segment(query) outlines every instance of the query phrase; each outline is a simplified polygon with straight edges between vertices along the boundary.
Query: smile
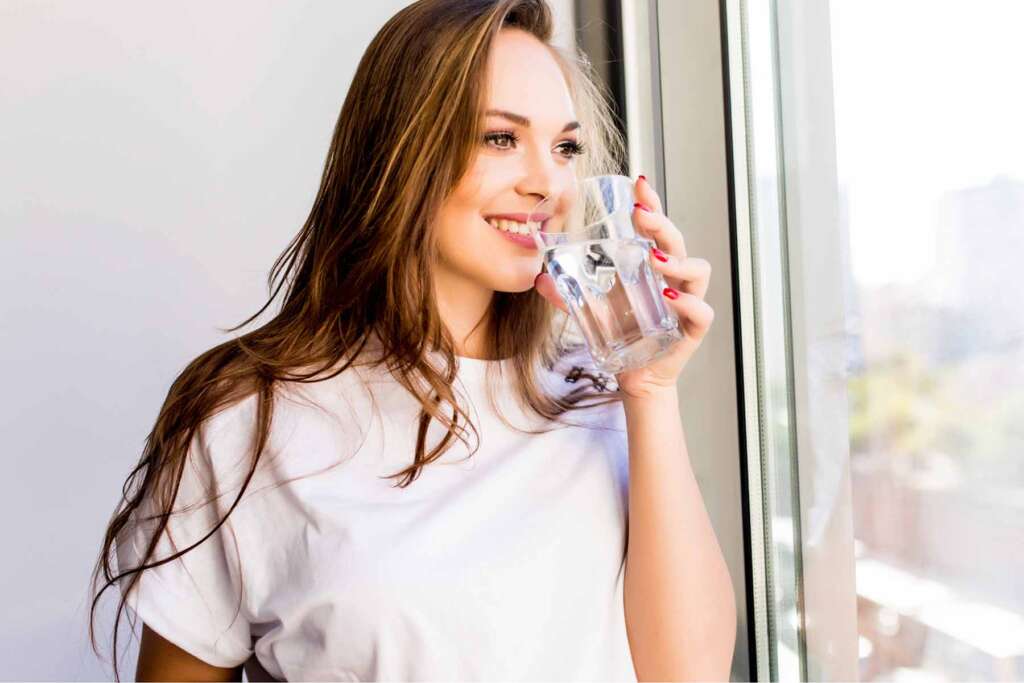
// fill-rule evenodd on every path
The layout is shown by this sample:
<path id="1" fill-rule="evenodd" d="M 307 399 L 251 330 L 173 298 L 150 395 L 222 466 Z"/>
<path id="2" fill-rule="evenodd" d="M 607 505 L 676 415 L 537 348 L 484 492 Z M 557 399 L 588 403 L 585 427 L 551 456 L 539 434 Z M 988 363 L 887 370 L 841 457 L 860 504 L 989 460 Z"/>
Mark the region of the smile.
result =
<path id="1" fill-rule="evenodd" d="M 483 218 L 496 232 L 509 241 L 528 250 L 537 251 L 537 246 L 533 237 L 530 233 L 531 228 L 542 230 L 548 218 L 541 221 L 528 223 L 503 217 Z"/>
<path id="2" fill-rule="evenodd" d="M 491 217 L 486 221 L 494 228 L 508 232 L 521 235 L 529 235 L 533 229 L 540 230 L 542 226 L 540 222 L 535 221 L 527 223 L 508 219 Z"/>

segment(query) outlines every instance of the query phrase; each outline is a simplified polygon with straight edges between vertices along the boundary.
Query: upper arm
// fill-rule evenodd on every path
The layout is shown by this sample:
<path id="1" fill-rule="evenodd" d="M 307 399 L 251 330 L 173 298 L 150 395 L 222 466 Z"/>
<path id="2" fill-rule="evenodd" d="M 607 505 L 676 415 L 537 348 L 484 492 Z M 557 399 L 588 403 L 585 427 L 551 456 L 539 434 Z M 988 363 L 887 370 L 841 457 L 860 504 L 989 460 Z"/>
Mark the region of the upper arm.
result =
<path id="1" fill-rule="evenodd" d="M 143 623 L 142 635 L 136 673 L 136 681 L 242 681 L 242 665 L 231 668 L 220 667 L 209 664 L 187 652 L 161 636 Z"/>
<path id="2" fill-rule="evenodd" d="M 152 671 L 165 660 L 177 663 L 192 661 L 194 666 L 211 666 L 192 679 L 172 675 L 161 680 L 225 680 L 224 671 L 234 671 L 253 654 L 253 636 L 250 630 L 250 615 L 243 590 L 242 533 L 236 534 L 234 524 L 242 510 L 238 507 L 230 520 L 223 519 L 239 488 L 233 481 L 244 474 L 244 444 L 238 443 L 247 438 L 244 425 L 229 423 L 214 431 L 198 430 L 189 448 L 169 515 L 164 517 L 166 525 L 154 540 L 163 511 L 154 496 L 146 496 L 116 539 L 116 557 L 124 603 L 144 625 L 139 676 L 163 676 Z M 146 561 L 147 567 L 133 575 L 129 569 L 141 567 L 149 545 L 156 542 Z"/>

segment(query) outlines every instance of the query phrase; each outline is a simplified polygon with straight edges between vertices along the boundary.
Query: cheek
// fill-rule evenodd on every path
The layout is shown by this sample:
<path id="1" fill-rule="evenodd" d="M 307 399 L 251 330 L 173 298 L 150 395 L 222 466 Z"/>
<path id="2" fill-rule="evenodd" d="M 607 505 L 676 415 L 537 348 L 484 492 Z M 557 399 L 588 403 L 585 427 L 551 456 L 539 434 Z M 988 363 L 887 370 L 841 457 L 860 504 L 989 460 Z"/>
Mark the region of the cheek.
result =
<path id="1" fill-rule="evenodd" d="M 508 242 L 480 217 L 479 212 L 468 212 L 450 218 L 439 226 L 438 237 L 439 256 L 448 270 L 479 286 L 498 291 L 523 291 L 532 287 L 534 277 L 541 270 L 541 257 L 524 255 L 518 247 Z"/>
<path id="2" fill-rule="evenodd" d="M 499 205 L 499 199 L 503 194 L 503 187 L 493 171 L 493 165 L 479 158 L 460 181 L 454 192 L 450 195 L 439 215 L 438 244 L 442 257 L 452 264 L 464 267 L 482 253 L 493 252 L 496 246 L 492 229 L 482 218 L 483 214 Z"/>
<path id="3" fill-rule="evenodd" d="M 540 271 L 541 261 L 539 254 L 536 258 L 525 257 L 518 248 L 505 240 L 481 217 L 484 213 L 502 208 L 502 201 L 515 194 L 516 174 L 509 161 L 480 157 L 464 176 L 440 213 L 437 234 L 439 257 L 449 269 L 482 286 L 501 291 L 521 291 L 532 287 L 533 277 Z"/>
<path id="4" fill-rule="evenodd" d="M 522 160 L 517 155 L 497 156 L 491 156 L 482 153 L 477 158 L 465 176 L 465 182 L 460 184 L 465 186 L 463 194 L 473 201 L 484 203 L 497 197 L 514 194 L 516 185 L 525 173 Z"/>
<path id="5" fill-rule="evenodd" d="M 482 269 L 482 262 L 486 260 L 488 255 L 494 258 L 498 256 L 497 249 L 501 249 L 502 245 L 493 228 L 482 220 L 479 210 L 471 209 L 449 214 L 439 226 L 438 239 L 438 246 L 441 258 L 456 269 L 466 274 Z"/>
<path id="6" fill-rule="evenodd" d="M 481 219 L 482 208 L 465 195 L 453 194 L 439 214 L 435 232 L 439 258 L 449 269 L 464 275 L 469 275 L 473 270 L 480 253 L 487 251 L 489 231 L 494 230 Z"/>

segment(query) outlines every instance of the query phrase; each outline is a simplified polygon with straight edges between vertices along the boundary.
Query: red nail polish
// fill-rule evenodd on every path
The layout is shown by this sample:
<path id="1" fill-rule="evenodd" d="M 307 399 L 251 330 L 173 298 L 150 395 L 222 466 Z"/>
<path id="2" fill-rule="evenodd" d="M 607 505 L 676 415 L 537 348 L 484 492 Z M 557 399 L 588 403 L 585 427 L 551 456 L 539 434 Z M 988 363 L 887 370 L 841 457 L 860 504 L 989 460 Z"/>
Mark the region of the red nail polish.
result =
<path id="1" fill-rule="evenodd" d="M 667 256 L 661 250 L 656 247 L 652 247 L 652 253 L 654 257 L 663 262 L 667 262 L 668 260 Z"/>
<path id="2" fill-rule="evenodd" d="M 670 287 L 666 287 L 663 291 L 664 295 L 671 299 L 677 299 L 679 295 L 678 291 Z"/>
<path id="3" fill-rule="evenodd" d="M 651 212 L 651 209 L 642 204 L 638 202 L 637 202 L 635 203 L 634 204 L 634 208 L 638 208 L 647 212 Z"/>
<path id="4" fill-rule="evenodd" d="M 643 175 L 639 175 L 638 178 L 638 180 L 642 180 L 646 182 L 646 177 Z"/>

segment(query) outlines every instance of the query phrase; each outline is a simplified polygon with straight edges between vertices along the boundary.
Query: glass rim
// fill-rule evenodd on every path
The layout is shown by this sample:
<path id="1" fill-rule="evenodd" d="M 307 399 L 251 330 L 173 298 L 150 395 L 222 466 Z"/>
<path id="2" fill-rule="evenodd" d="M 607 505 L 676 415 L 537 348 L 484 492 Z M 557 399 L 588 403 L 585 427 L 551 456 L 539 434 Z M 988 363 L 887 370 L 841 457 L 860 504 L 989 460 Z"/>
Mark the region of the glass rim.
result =
<path id="1" fill-rule="evenodd" d="M 550 236 L 582 235 L 594 227 L 603 223 L 612 217 L 624 214 L 628 215 L 628 221 L 632 221 L 633 206 L 625 207 L 625 206 L 606 213 L 604 217 L 578 229 L 570 231 L 551 232 L 531 227 L 529 229 L 529 234 L 533 236 L 546 236 L 542 238 L 535 237 L 534 239 L 544 239 Z M 588 186 L 597 184 L 601 179 L 610 179 L 616 183 L 625 182 L 632 188 L 634 184 L 633 179 L 626 175 L 610 173 L 606 173 L 586 177 L 578 181 L 576 186 L 578 192 Z M 534 221 L 530 220 L 538 207 L 549 201 L 551 197 L 547 197 L 535 205 L 534 209 L 529 212 L 527 225 L 540 225 L 548 221 Z M 570 241 L 585 241 L 589 239 L 601 239 L 599 238 L 577 238 Z"/>

